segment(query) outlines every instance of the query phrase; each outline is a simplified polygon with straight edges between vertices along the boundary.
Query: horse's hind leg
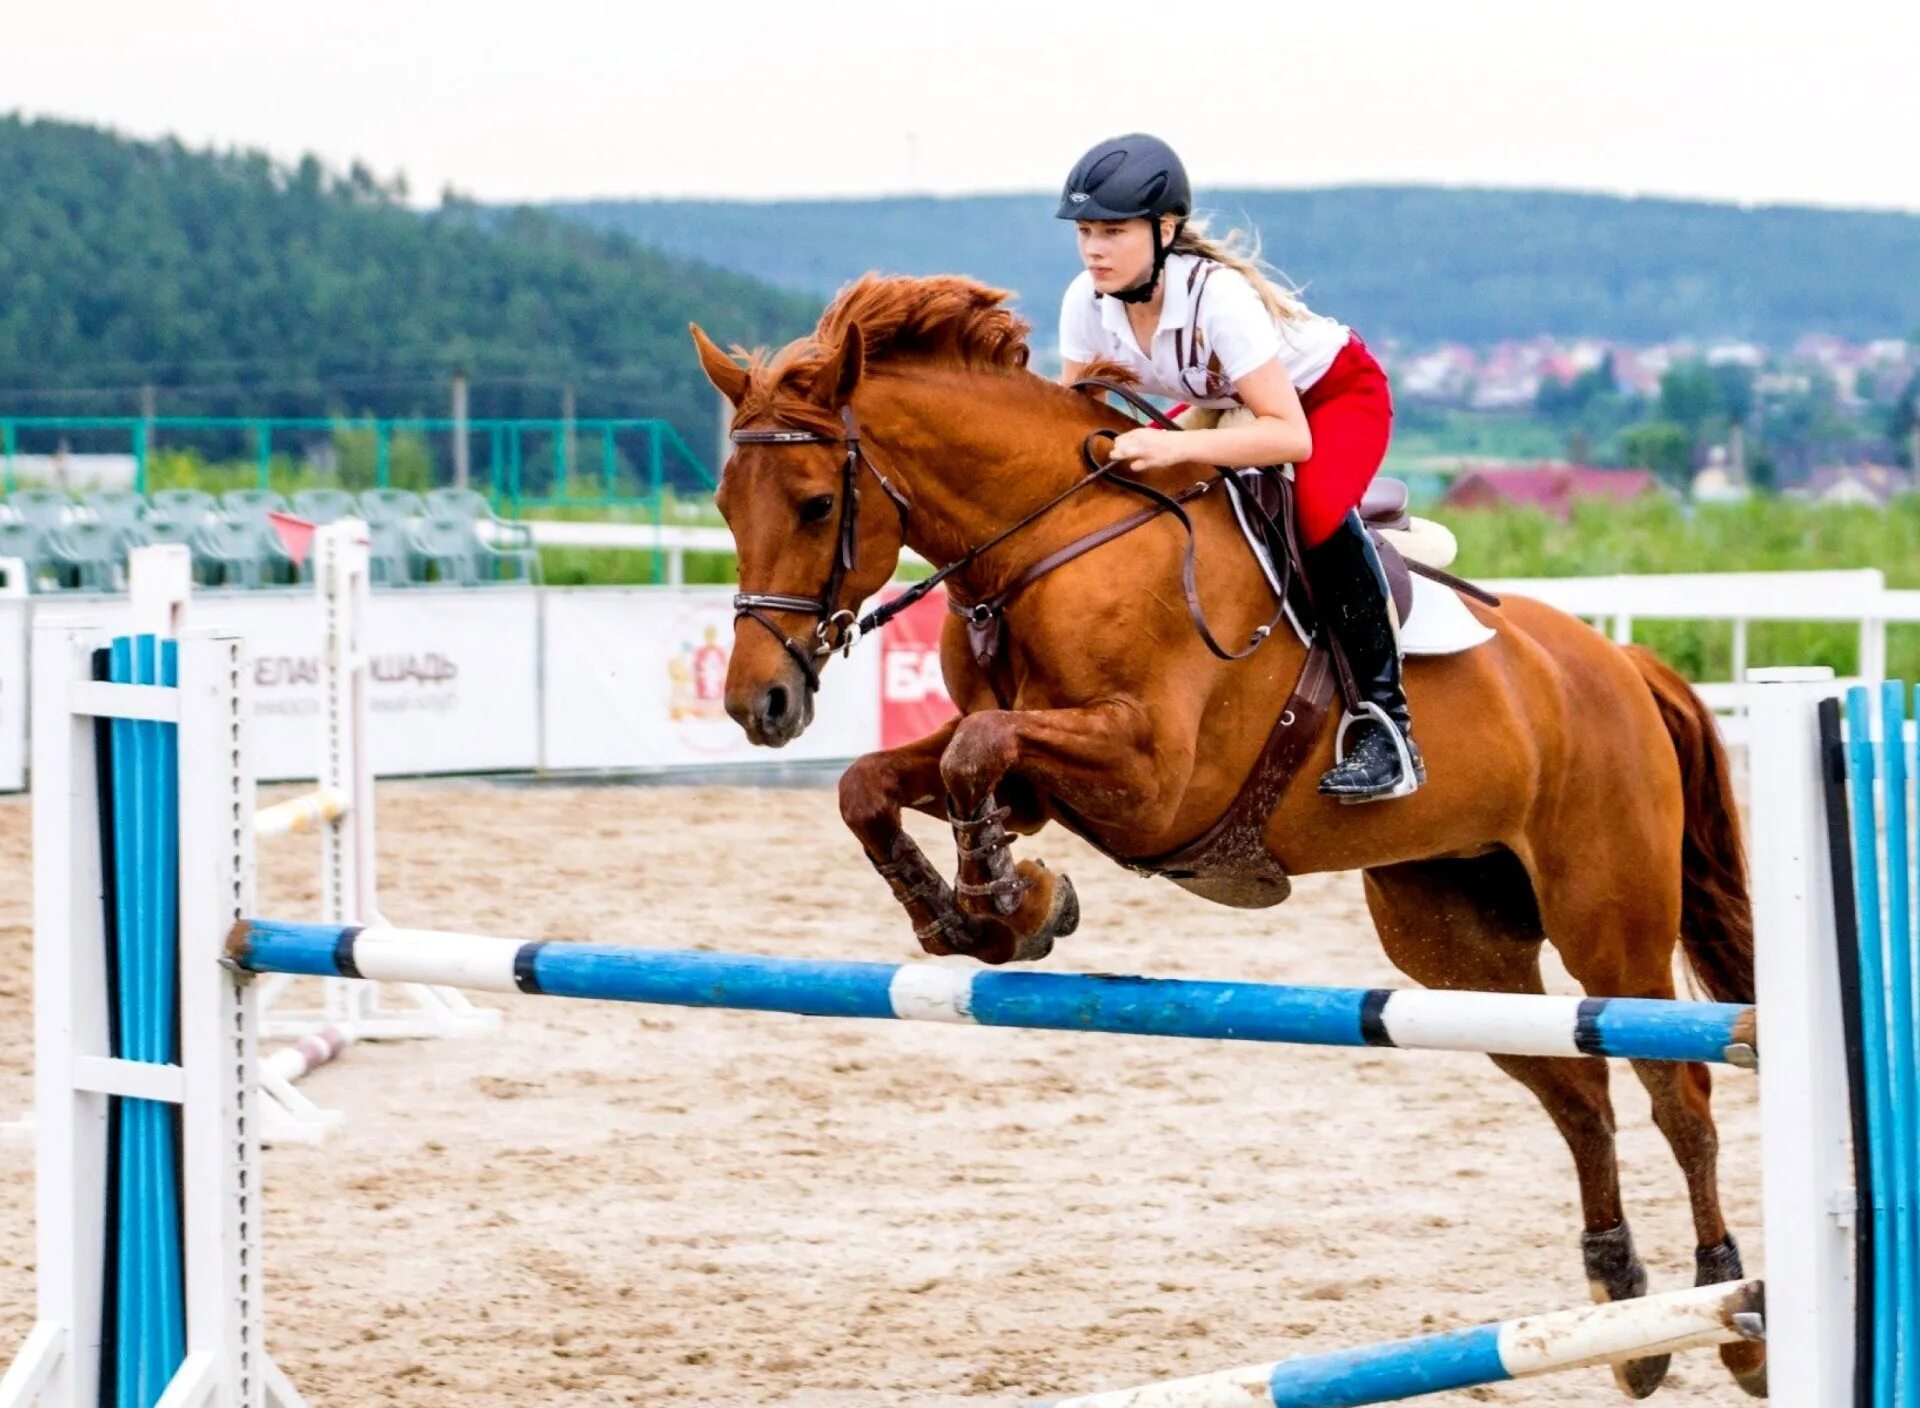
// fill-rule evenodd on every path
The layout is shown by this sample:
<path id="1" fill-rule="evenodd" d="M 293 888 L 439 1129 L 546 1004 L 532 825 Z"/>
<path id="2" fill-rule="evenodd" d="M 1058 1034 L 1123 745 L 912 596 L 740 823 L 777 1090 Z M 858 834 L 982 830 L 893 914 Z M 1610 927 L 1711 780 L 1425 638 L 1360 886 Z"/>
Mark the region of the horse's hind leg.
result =
<path id="1" fill-rule="evenodd" d="M 1672 963 L 1680 926 L 1678 874 L 1671 885 L 1661 885 L 1653 871 L 1615 856 L 1611 864 L 1590 845 L 1582 849 L 1575 873 L 1543 878 L 1541 901 L 1547 927 L 1570 975 L 1593 995 L 1673 1000 L 1676 996 Z M 1687 1183 L 1696 1239 L 1696 1285 L 1744 1279 L 1740 1253 L 1725 1223 L 1718 1184 L 1718 1138 L 1710 1107 L 1712 1079 L 1709 1069 L 1697 1063 L 1633 1062 L 1634 1070 L 1651 1097 L 1653 1119 L 1668 1143 Z M 1741 1341 L 1721 1345 L 1721 1358 L 1743 1389 L 1755 1396 L 1766 1396 L 1765 1344 Z M 1641 883 L 1625 888 L 1606 883 L 1610 876 L 1640 875 Z"/>
<path id="2" fill-rule="evenodd" d="M 1429 861 L 1371 870 L 1365 876 L 1369 908 L 1389 959 L 1413 979 L 1431 988 L 1510 993 L 1543 992 L 1539 963 L 1542 927 L 1529 878 L 1513 856 L 1501 854 L 1470 860 Z M 1608 1301 L 1638 1297 L 1647 1291 L 1647 1273 L 1637 1254 L 1622 1205 L 1608 1064 L 1602 1059 L 1493 1056 L 1495 1065 L 1533 1092 L 1559 1130 L 1573 1157 L 1583 1212 L 1583 1260 L 1594 1299 Z M 1629 1395 L 1641 1399 L 1656 1391 L 1668 1370 L 1668 1355 L 1631 1360 L 1615 1366 L 1615 1379 Z"/>

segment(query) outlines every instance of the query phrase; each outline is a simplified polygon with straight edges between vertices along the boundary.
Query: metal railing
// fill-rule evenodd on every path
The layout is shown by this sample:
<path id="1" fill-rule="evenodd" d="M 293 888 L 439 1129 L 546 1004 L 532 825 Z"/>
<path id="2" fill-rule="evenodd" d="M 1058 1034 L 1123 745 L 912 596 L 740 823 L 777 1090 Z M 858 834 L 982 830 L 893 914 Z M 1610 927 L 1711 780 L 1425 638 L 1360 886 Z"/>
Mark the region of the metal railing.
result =
<path id="1" fill-rule="evenodd" d="M 394 487 L 397 450 L 416 480 L 423 470 L 428 482 L 396 486 L 421 488 L 459 482 L 462 461 L 469 467 L 469 482 L 503 507 L 656 507 L 670 489 L 714 488 L 715 476 L 669 422 L 656 418 L 586 419 L 469 419 L 465 424 L 465 456 L 460 453 L 458 422 L 437 418 L 89 417 L 0 417 L 0 488 L 10 495 L 16 486 L 15 460 L 31 446 L 36 454 L 69 449 L 76 438 L 95 454 L 105 445 L 133 459 L 133 489 L 147 493 L 153 459 L 170 441 L 197 441 L 214 449 L 206 458 L 226 469 L 251 461 L 259 488 L 273 488 L 275 476 L 321 484 L 339 481 L 343 447 L 358 448 L 357 437 L 371 437 L 359 487 Z M 316 455 L 315 438 L 324 436 L 326 448 Z"/>

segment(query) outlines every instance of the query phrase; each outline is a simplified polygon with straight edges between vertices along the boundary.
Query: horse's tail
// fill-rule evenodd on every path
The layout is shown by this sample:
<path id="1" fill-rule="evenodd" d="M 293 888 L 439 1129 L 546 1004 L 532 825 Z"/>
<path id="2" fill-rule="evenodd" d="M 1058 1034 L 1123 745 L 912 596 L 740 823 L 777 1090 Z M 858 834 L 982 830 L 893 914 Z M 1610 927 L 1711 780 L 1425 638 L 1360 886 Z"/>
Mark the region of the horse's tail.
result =
<path id="1" fill-rule="evenodd" d="M 1684 803 L 1680 940 L 1690 968 L 1713 1001 L 1751 1003 L 1755 1001 L 1754 934 L 1746 863 L 1728 762 L 1709 708 L 1679 674 L 1643 647 L 1628 646 L 1627 651 L 1650 690 L 1672 742 L 1680 768 Z"/>

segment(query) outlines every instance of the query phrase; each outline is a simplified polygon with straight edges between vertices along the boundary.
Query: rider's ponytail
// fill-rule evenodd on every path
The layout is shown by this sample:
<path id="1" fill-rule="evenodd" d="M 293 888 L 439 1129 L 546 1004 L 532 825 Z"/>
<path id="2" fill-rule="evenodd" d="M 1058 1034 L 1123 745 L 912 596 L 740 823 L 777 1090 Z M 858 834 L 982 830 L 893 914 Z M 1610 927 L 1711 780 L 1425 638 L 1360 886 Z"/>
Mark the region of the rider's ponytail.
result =
<path id="1" fill-rule="evenodd" d="M 1217 238 L 1210 236 L 1205 220 L 1194 218 L 1186 221 L 1169 247 L 1170 251 L 1188 254 L 1211 260 L 1236 271 L 1246 278 L 1276 321 L 1307 317 L 1310 311 L 1299 296 L 1300 290 L 1284 275 L 1261 259 L 1258 234 L 1234 229 Z"/>

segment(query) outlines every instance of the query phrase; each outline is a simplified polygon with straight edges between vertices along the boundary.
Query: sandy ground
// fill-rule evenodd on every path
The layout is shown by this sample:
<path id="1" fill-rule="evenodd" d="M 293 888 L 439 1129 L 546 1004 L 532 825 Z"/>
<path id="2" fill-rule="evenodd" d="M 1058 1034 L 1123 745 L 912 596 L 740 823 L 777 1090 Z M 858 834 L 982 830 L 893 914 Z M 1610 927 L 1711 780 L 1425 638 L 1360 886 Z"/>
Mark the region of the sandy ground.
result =
<path id="1" fill-rule="evenodd" d="M 802 1408 L 1021 1401 L 1456 1327 L 1583 1302 L 1571 1160 L 1532 1099 L 1477 1056 L 1292 1049 L 498 998 L 509 1014 L 499 1038 L 361 1047 L 308 1080 L 309 1093 L 349 1115 L 327 1146 L 268 1151 L 268 1321 L 275 1356 L 316 1405 L 798 1405 Z M 384 908 L 398 922 L 508 934 L 895 960 L 913 956 L 911 935 L 820 790 L 508 789 L 476 784 L 402 784 L 380 789 Z M 1063 835 L 1024 844 L 1075 875 L 1087 920 L 1051 962 L 1066 968 L 1340 984 L 1391 984 L 1352 877 L 1306 881 L 1283 909 L 1247 916 L 1118 872 Z M 1692 1243 L 1680 1177 L 1625 1066 L 1616 1069 L 1627 1199 L 1657 1289 L 1690 1283 Z M 0 804 L 0 1113 L 28 1099 L 30 898 L 27 802 Z M 27 1333 L 32 1297 L 31 1155 L 0 1144 L 0 1347 Z M 1750 1081 L 1728 1078 L 1720 1096 L 1728 1209 L 1751 1254 L 1758 1252 L 1757 1113 Z M 1604 1369 L 1427 1399 L 1436 1404 L 1610 1405 L 1623 1401 Z M 316 914 L 316 842 L 295 838 L 263 846 L 262 908 L 291 918 Z M 1658 1403 L 1745 1403 L 1710 1351 L 1681 1357 Z"/>

